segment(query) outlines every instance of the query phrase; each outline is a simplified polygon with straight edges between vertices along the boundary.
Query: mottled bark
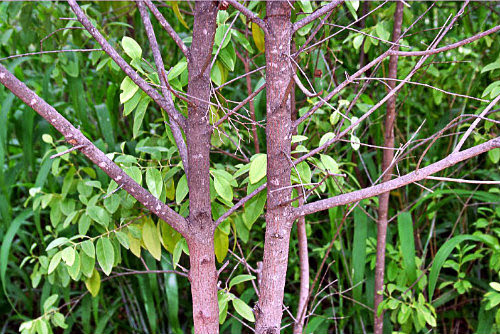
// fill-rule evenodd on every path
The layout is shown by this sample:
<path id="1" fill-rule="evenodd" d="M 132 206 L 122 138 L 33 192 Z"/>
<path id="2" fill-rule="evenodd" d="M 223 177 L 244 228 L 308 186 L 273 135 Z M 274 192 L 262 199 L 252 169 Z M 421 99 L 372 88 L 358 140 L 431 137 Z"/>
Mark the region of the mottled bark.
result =
<path id="1" fill-rule="evenodd" d="M 379 202 L 377 228 L 377 251 L 376 255 L 374 303 L 374 334 L 381 334 L 383 331 L 383 313 L 377 316 L 378 305 L 383 301 L 383 288 L 384 282 L 385 260 L 386 236 L 387 232 L 389 200 L 390 192 L 386 192 L 379 196 Z M 387 109 L 385 121 L 384 136 L 384 147 L 390 148 L 394 147 L 394 125 L 396 117 L 396 106 L 397 94 L 395 94 L 387 100 Z M 382 167 L 383 176 L 382 177 L 382 182 L 387 182 L 392 178 L 394 150 L 390 149 L 383 150 Z M 396 5 L 396 10 L 394 16 L 393 36 L 392 41 L 397 44 L 400 38 L 404 7 L 403 2 L 399 1 Z M 388 77 L 397 79 L 398 55 L 391 55 L 389 62 L 389 66 Z M 395 89 L 396 81 L 388 81 L 389 90 Z"/>
<path id="2" fill-rule="evenodd" d="M 192 99 L 189 105 L 186 135 L 189 167 L 188 174 L 188 180 L 190 208 L 188 223 L 191 233 L 186 239 L 190 252 L 190 270 L 189 275 L 192 293 L 194 326 L 196 334 L 213 334 L 218 332 L 217 276 L 214 251 L 214 237 L 215 225 L 211 216 L 210 185 L 210 141 L 212 129 L 209 123 L 209 106 L 207 102 L 210 98 L 210 65 L 216 27 L 217 5 L 212 1 L 200 1 L 195 3 L 195 10 L 192 43 L 189 51 L 188 68 L 188 96 Z"/>
<path id="3" fill-rule="evenodd" d="M 291 65 L 290 56 L 292 25 L 290 20 L 291 10 L 290 5 L 286 2 L 267 2 L 267 30 L 265 44 L 266 49 L 267 119 L 266 137 L 267 141 L 267 175 L 268 179 L 266 225 L 262 276 L 259 301 L 257 307 L 256 334 L 268 334 L 279 333 L 282 316 L 282 309 L 288 259 L 290 231 L 293 221 L 290 214 L 291 210 L 290 204 L 280 205 L 290 199 L 291 192 L 290 183 L 291 162 L 290 158 L 291 138 L 290 94 L 293 70 Z"/>

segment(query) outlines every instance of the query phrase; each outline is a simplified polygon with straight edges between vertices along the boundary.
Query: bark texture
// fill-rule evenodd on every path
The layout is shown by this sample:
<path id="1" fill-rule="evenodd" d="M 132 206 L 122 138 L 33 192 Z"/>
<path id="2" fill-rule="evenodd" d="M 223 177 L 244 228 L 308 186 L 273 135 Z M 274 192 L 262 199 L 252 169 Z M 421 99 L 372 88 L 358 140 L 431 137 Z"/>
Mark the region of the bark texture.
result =
<path id="1" fill-rule="evenodd" d="M 292 222 L 290 204 L 280 205 L 290 199 L 291 192 L 290 183 L 291 162 L 290 158 L 291 140 L 291 130 L 290 94 L 293 71 L 290 59 L 290 53 L 292 26 L 290 21 L 291 9 L 288 2 L 267 2 L 267 30 L 265 44 L 266 49 L 267 121 L 266 133 L 267 143 L 267 178 L 268 176 L 266 227 L 260 298 L 257 307 L 256 333 L 263 334 L 279 333 L 282 315 L 282 307 L 288 259 L 290 233 Z"/>
<path id="2" fill-rule="evenodd" d="M 377 316 L 378 305 L 383 301 L 383 290 L 384 280 L 386 239 L 388 219 L 389 200 L 390 192 L 386 192 L 379 196 L 379 202 L 377 228 L 377 250 L 376 257 L 374 299 L 374 334 L 381 334 L 383 331 L 383 313 Z M 397 94 L 393 94 L 387 101 L 387 111 L 385 120 L 384 139 L 384 147 L 390 148 L 394 147 L 394 125 L 396 117 L 396 106 Z M 393 170 L 392 161 L 394 157 L 394 150 L 390 149 L 383 150 L 382 167 L 382 172 L 385 173 L 382 178 L 382 182 L 386 182 L 391 179 Z M 400 0 L 396 5 L 396 10 L 394 15 L 393 42 L 397 43 L 400 38 L 404 5 Z M 388 77 L 397 79 L 398 55 L 390 55 Z M 396 87 L 396 81 L 392 80 L 388 83 L 390 91 Z"/>
<path id="3" fill-rule="evenodd" d="M 210 100 L 210 65 L 216 27 L 217 5 L 212 1 L 197 1 L 195 5 L 195 11 L 192 42 L 190 49 L 188 63 L 189 78 L 188 85 L 188 95 L 192 101 L 189 105 L 186 135 L 189 167 L 188 174 L 188 180 L 190 208 L 188 223 L 191 233 L 186 238 L 190 252 L 190 277 L 193 306 L 193 315 L 195 334 L 211 334 L 218 333 L 217 273 L 215 264 L 214 245 L 214 237 L 215 225 L 211 216 L 210 185 L 210 140 L 212 131 L 209 122 L 209 106 L 207 102 Z"/>

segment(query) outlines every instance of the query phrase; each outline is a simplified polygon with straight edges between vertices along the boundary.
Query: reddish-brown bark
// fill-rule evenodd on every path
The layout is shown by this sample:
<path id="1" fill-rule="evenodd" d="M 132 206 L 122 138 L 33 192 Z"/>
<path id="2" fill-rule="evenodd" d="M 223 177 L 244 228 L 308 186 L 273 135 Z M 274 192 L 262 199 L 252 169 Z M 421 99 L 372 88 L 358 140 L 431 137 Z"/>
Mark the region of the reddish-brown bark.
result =
<path id="1" fill-rule="evenodd" d="M 383 301 L 383 293 L 385 262 L 385 255 L 389 199 L 390 191 L 379 195 L 379 202 L 377 228 L 377 247 L 375 272 L 374 311 L 374 334 L 381 334 L 383 330 L 383 313 L 377 316 L 378 305 Z M 387 100 L 387 108 L 384 131 L 384 147 L 390 148 L 394 147 L 394 125 L 396 117 L 396 104 L 397 94 L 395 94 Z M 382 167 L 383 176 L 382 177 L 382 182 L 387 182 L 392 178 L 394 150 L 390 149 L 383 150 Z M 395 44 L 400 40 L 404 5 L 400 0 L 396 5 L 396 10 L 394 16 L 393 36 L 392 40 Z M 388 77 L 391 78 L 397 78 L 398 55 L 390 55 Z M 389 81 L 389 90 L 395 89 L 396 81 Z"/>
<path id="2" fill-rule="evenodd" d="M 212 1 L 200 1 L 195 3 L 193 33 L 192 44 L 189 51 L 188 68 L 189 73 L 188 88 L 188 95 L 191 100 L 189 105 L 186 135 L 189 167 L 188 171 L 189 203 L 190 210 L 188 220 L 190 232 L 186 238 L 190 252 L 190 268 L 189 277 L 191 284 L 193 307 L 193 319 L 196 334 L 209 334 L 218 333 L 217 273 L 216 271 L 214 249 L 214 237 L 215 225 L 211 216 L 210 185 L 210 141 L 212 129 L 209 123 L 209 106 L 206 101 L 210 101 L 210 65 L 212 57 L 212 50 L 216 28 L 217 4 Z"/>

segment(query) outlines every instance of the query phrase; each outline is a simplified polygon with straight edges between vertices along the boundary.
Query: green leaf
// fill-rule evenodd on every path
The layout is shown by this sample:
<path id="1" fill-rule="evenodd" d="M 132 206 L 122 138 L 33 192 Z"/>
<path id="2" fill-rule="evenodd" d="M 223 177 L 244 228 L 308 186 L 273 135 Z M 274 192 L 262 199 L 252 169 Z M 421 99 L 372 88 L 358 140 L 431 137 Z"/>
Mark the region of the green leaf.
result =
<path id="1" fill-rule="evenodd" d="M 218 297 L 219 315 L 219 323 L 222 324 L 224 323 L 227 316 L 228 307 L 229 295 L 226 291 L 222 290 L 221 290 L 217 292 Z"/>
<path id="2" fill-rule="evenodd" d="M 220 59 L 225 66 L 229 71 L 234 71 L 236 60 L 236 54 L 232 45 L 233 44 L 231 44 L 226 47 L 220 51 L 219 56 Z"/>
<path id="3" fill-rule="evenodd" d="M 253 184 L 259 181 L 264 177 L 266 176 L 267 172 L 267 155 L 265 154 L 257 154 L 252 161 L 250 166 L 249 173 L 249 178 L 251 183 Z"/>
<path id="4" fill-rule="evenodd" d="M 132 167 L 125 167 L 124 170 L 127 175 L 131 177 L 134 181 L 140 185 L 141 185 L 142 181 L 142 175 L 141 171 L 138 167 L 134 166 L 130 166 Z"/>
<path id="5" fill-rule="evenodd" d="M 118 230 L 115 234 L 119 242 L 124 248 L 129 249 L 130 245 L 128 236 L 126 233 L 119 231 Z"/>
<path id="6" fill-rule="evenodd" d="M 189 191 L 187 182 L 186 175 L 183 175 L 180 179 L 177 185 L 176 190 L 176 203 L 179 204 L 182 202 L 188 193 L 188 191 Z"/>
<path id="7" fill-rule="evenodd" d="M 485 66 L 483 68 L 481 71 L 481 73 L 485 73 L 486 72 L 495 70 L 500 68 L 500 59 L 496 60 L 496 61 Z"/>
<path id="8" fill-rule="evenodd" d="M 353 281 L 353 297 L 356 301 L 361 299 L 363 285 L 362 282 L 364 278 L 366 262 L 366 252 L 367 248 L 366 245 L 368 225 L 368 217 L 358 205 L 354 210 L 354 229 L 353 244 L 352 259 Z"/>
<path id="9" fill-rule="evenodd" d="M 87 215 L 93 220 L 95 221 L 104 227 L 108 227 L 111 217 L 109 213 L 103 208 L 96 206 L 88 206 L 86 210 Z"/>
<path id="10" fill-rule="evenodd" d="M 140 60 L 142 56 L 142 50 L 138 43 L 133 39 L 129 37 L 125 36 L 122 39 L 122 46 L 125 52 L 130 58 Z"/>
<path id="11" fill-rule="evenodd" d="M 93 242 L 90 240 L 86 240 L 80 244 L 81 248 L 86 255 L 92 258 L 95 258 L 95 248 Z"/>
<path id="12" fill-rule="evenodd" d="M 174 12 L 176 16 L 179 21 L 186 29 L 190 30 L 190 29 L 184 19 L 179 9 L 179 2 L 177 1 L 169 1 L 167 2 L 171 5 Z"/>
<path id="13" fill-rule="evenodd" d="M 55 326 L 65 329 L 68 327 L 66 323 L 65 322 L 65 318 L 63 314 L 59 312 L 55 312 L 52 317 L 52 321 Z"/>
<path id="14" fill-rule="evenodd" d="M 499 292 L 500 292 L 500 283 L 496 282 L 491 282 L 489 283 L 490 287 Z"/>
<path id="15" fill-rule="evenodd" d="M 123 91 L 120 95 L 120 103 L 124 103 L 130 100 L 135 94 L 139 88 L 127 75 L 123 80 L 119 88 Z"/>
<path id="16" fill-rule="evenodd" d="M 460 235 L 450 239 L 442 245 L 434 257 L 434 261 L 430 269 L 429 278 L 428 290 L 429 300 L 432 300 L 433 295 L 437 281 L 440 271 L 446 260 L 456 246 L 462 242 L 468 240 L 473 241 L 484 242 L 490 244 L 488 240 L 478 235 Z"/>
<path id="17" fill-rule="evenodd" d="M 81 262 L 80 266 L 82 274 L 86 276 L 87 277 L 91 277 L 95 264 L 95 254 L 93 258 L 89 256 L 84 252 L 82 252 L 81 254 L 80 252 L 81 258 Z"/>
<path id="18" fill-rule="evenodd" d="M 62 257 L 62 251 L 58 251 L 51 259 L 49 265 L 47 274 L 50 274 L 56 269 L 60 262 Z"/>
<path id="19" fill-rule="evenodd" d="M 500 160 L 500 148 L 498 148 L 488 151 L 488 156 L 490 160 L 493 164 L 497 164 Z"/>
<path id="20" fill-rule="evenodd" d="M 223 24 L 218 27 L 217 28 L 214 38 L 214 42 L 217 47 L 219 47 L 222 42 L 222 46 L 221 49 L 225 48 L 229 43 L 231 40 L 232 33 L 229 31 L 229 27 L 227 24 Z"/>
<path id="21" fill-rule="evenodd" d="M 416 272 L 415 253 L 415 249 L 412 218 L 410 212 L 403 212 L 398 215 L 398 227 L 399 239 L 403 258 L 404 266 L 408 279 L 408 284 L 411 284 L 416 281 L 417 277 Z"/>
<path id="22" fill-rule="evenodd" d="M 142 238 L 147 249 L 156 260 L 161 260 L 161 244 L 160 240 L 159 233 L 152 219 L 147 217 L 143 226 L 142 233 Z"/>
<path id="23" fill-rule="evenodd" d="M 62 259 L 66 264 L 68 266 L 72 266 L 75 260 L 75 249 L 72 247 L 74 246 L 69 246 L 62 250 Z"/>
<path id="24" fill-rule="evenodd" d="M 78 276 L 80 272 L 81 264 L 80 256 L 78 252 L 75 252 L 75 257 L 72 265 L 67 268 L 68 272 L 68 273 L 73 280 L 77 280 Z"/>
<path id="25" fill-rule="evenodd" d="M 65 244 L 69 242 L 69 239 L 65 237 L 60 237 L 56 239 L 55 239 L 51 242 L 49 244 L 46 249 L 46 251 L 48 251 L 55 248 Z"/>
<path id="26" fill-rule="evenodd" d="M 236 277 L 232 278 L 229 284 L 229 289 L 235 285 L 242 283 L 246 281 L 254 280 L 256 277 L 252 275 L 242 274 L 243 275 L 234 276 Z"/>
<path id="27" fill-rule="evenodd" d="M 57 294 L 53 294 L 46 299 L 43 304 L 43 309 L 45 313 L 47 313 L 49 309 L 53 306 L 55 302 L 59 299 L 59 295 Z"/>
<path id="28" fill-rule="evenodd" d="M 187 70 L 187 62 L 185 58 L 183 58 L 174 66 L 170 69 L 168 73 L 167 78 L 169 82 L 174 79 L 178 77 L 180 75 L 185 71 Z"/>
<path id="29" fill-rule="evenodd" d="M 214 178 L 214 186 L 217 193 L 220 196 L 225 200 L 229 202 L 232 202 L 233 198 L 233 191 L 231 186 L 229 182 L 223 177 L 215 173 Z"/>
<path id="30" fill-rule="evenodd" d="M 235 36 L 235 40 L 240 44 L 251 54 L 255 53 L 250 43 L 247 38 L 243 34 L 238 31 L 233 29 L 232 31 L 233 35 L 234 38 Z"/>
<path id="31" fill-rule="evenodd" d="M 358 34 L 353 40 L 353 47 L 357 50 L 359 50 L 360 47 L 363 42 L 364 38 L 364 36 L 360 34 Z"/>
<path id="32" fill-rule="evenodd" d="M 331 132 L 326 132 L 321 138 L 319 142 L 318 147 L 320 147 L 322 146 L 327 142 L 334 138 L 335 138 L 335 134 Z"/>
<path id="33" fill-rule="evenodd" d="M 255 322 L 255 318 L 251 308 L 244 302 L 240 299 L 233 299 L 232 302 L 235 309 L 237 313 L 247 320 L 251 322 Z"/>
<path id="34" fill-rule="evenodd" d="M 97 242 L 96 249 L 97 260 L 104 273 L 108 276 L 111 272 L 113 266 L 114 260 L 114 251 L 113 246 L 109 238 L 105 237 L 100 237 Z"/>
<path id="35" fill-rule="evenodd" d="M 356 136 L 352 134 L 350 138 L 351 147 L 356 151 L 360 148 L 360 139 Z"/>
<path id="36" fill-rule="evenodd" d="M 136 110 L 135 111 L 134 115 L 133 132 L 133 138 L 136 138 L 139 133 L 140 128 L 141 130 L 143 120 L 148 106 L 151 101 L 151 100 L 148 96 L 144 96 L 139 103 Z"/>
<path id="37" fill-rule="evenodd" d="M 217 228 L 214 235 L 214 245 L 216 257 L 218 262 L 221 263 L 223 262 L 226 256 L 228 251 L 229 241 L 228 235 L 222 232 L 220 228 Z"/>
<path id="38" fill-rule="evenodd" d="M 338 174 L 340 171 L 337 162 L 331 157 L 330 156 L 321 154 L 320 157 L 321 161 L 326 169 L 331 173 L 336 174 Z"/>
<path id="39" fill-rule="evenodd" d="M 148 188 L 152 195 L 156 197 L 156 198 L 160 198 L 160 194 L 161 196 L 163 182 L 162 178 L 161 173 L 158 169 L 151 167 L 153 168 L 148 168 L 146 172 L 146 183 Z"/>
<path id="40" fill-rule="evenodd" d="M 87 289 L 93 297 L 96 297 L 100 289 L 100 287 L 101 281 L 99 272 L 94 268 L 91 277 L 85 280 L 85 286 L 86 284 Z"/>
<path id="41" fill-rule="evenodd" d="M 48 134 L 43 134 L 42 137 L 42 139 L 45 143 L 52 144 L 53 142 L 52 136 Z"/>
<path id="42" fill-rule="evenodd" d="M 252 34 L 254 42 L 257 48 L 260 52 L 264 52 L 265 50 L 265 41 L 264 34 L 262 30 L 256 23 L 252 22 Z"/>
<path id="43" fill-rule="evenodd" d="M 136 91 L 136 92 L 129 100 L 124 103 L 123 116 L 128 116 L 137 106 L 139 102 L 144 95 L 143 95 L 142 91 Z"/>

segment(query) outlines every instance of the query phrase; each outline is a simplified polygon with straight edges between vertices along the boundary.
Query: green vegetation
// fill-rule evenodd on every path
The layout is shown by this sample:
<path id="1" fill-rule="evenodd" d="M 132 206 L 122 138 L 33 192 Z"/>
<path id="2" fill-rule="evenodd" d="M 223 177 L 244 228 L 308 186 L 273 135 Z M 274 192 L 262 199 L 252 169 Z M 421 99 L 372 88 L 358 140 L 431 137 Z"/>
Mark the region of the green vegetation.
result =
<path id="1" fill-rule="evenodd" d="M 190 285 L 187 275 L 190 254 L 186 240 L 168 224 L 157 218 L 96 166 L 68 143 L 50 124 L 0 84 L 0 308 L 0 333 L 192 333 L 193 321 Z M 428 179 L 391 191 L 385 265 L 385 292 L 379 311 L 385 310 L 384 326 L 387 333 L 425 333 L 429 332 L 500 333 L 500 148 L 439 172 L 436 176 L 481 181 L 497 181 L 497 184 L 474 184 Z M 189 213 L 188 183 L 166 112 L 125 75 L 104 51 L 88 51 L 101 48 L 83 28 L 66 2 L 0 2 L 0 63 L 64 116 L 134 180 L 185 218 Z M 221 124 L 216 123 L 230 110 L 265 83 L 264 68 L 250 75 L 249 88 L 244 77 L 218 88 L 245 73 L 245 60 L 252 71 L 266 65 L 264 33 L 231 6 L 218 12 L 211 74 L 212 88 L 209 123 L 216 126 L 211 137 L 210 194 L 213 221 L 218 219 L 232 206 L 266 182 L 266 96 L 264 90 L 253 99 L 256 123 L 252 122 L 249 104 Z M 472 122 L 500 92 L 500 46 L 498 34 L 491 34 L 472 43 L 429 57 L 410 82 L 398 92 L 395 132 L 398 166 L 393 173 L 399 176 L 438 161 L 450 154 Z M 374 281 L 376 254 L 378 197 L 305 216 L 312 292 L 303 333 L 373 333 Z M 299 55 L 297 76 L 308 90 L 319 93 L 312 97 L 296 87 L 295 108 L 300 118 L 350 75 L 388 49 L 392 34 L 395 3 L 369 2 L 368 11 L 381 7 L 351 29 L 341 29 L 362 16 L 364 4 L 354 0 L 339 6 L 309 45 L 340 31 L 333 37 Z M 253 327 L 258 273 L 253 271 L 262 260 L 265 230 L 266 192 L 259 193 L 217 227 L 214 238 L 218 269 L 228 262 L 221 273 L 218 296 L 221 333 L 251 333 L 245 324 Z M 381 107 L 340 141 L 292 169 L 291 182 L 310 194 L 308 202 L 372 186 L 381 174 L 385 107 Z M 356 80 L 299 126 L 292 139 L 292 154 L 294 158 L 319 147 L 358 120 L 388 93 L 387 78 L 388 57 L 377 70 L 364 74 L 378 79 Z M 114 48 L 154 88 L 161 84 L 139 12 L 134 1 L 80 3 L 84 10 Z M 463 2 L 410 2 L 404 11 L 403 32 L 425 11 L 425 15 L 400 41 L 402 51 L 425 51 L 450 16 L 457 13 Z M 176 108 L 187 117 L 188 62 L 181 51 L 151 14 L 171 89 L 178 91 L 173 97 Z M 472 2 L 439 46 L 462 40 L 498 25 L 500 6 L 491 2 Z M 294 226 L 290 243 L 290 255 L 285 288 L 283 325 L 291 324 L 297 311 L 300 276 L 297 232 Z M 165 1 L 159 9 L 189 47 L 193 24 L 192 3 Z M 477 126 L 465 145 L 470 147 L 499 136 L 499 113 L 493 108 Z M 295 22 L 320 7 L 321 1 L 295 1 L 292 18 Z M 298 50 L 322 20 L 317 20 L 298 30 L 293 40 Z M 418 61 L 418 57 L 399 57 L 398 78 L 403 79 Z M 264 19 L 265 2 L 251 2 L 247 7 Z M 80 51 L 48 53 L 38 51 L 65 49 Z M 291 198 L 302 195 L 295 187 Z M 282 332 L 293 332 L 291 325 Z"/>

